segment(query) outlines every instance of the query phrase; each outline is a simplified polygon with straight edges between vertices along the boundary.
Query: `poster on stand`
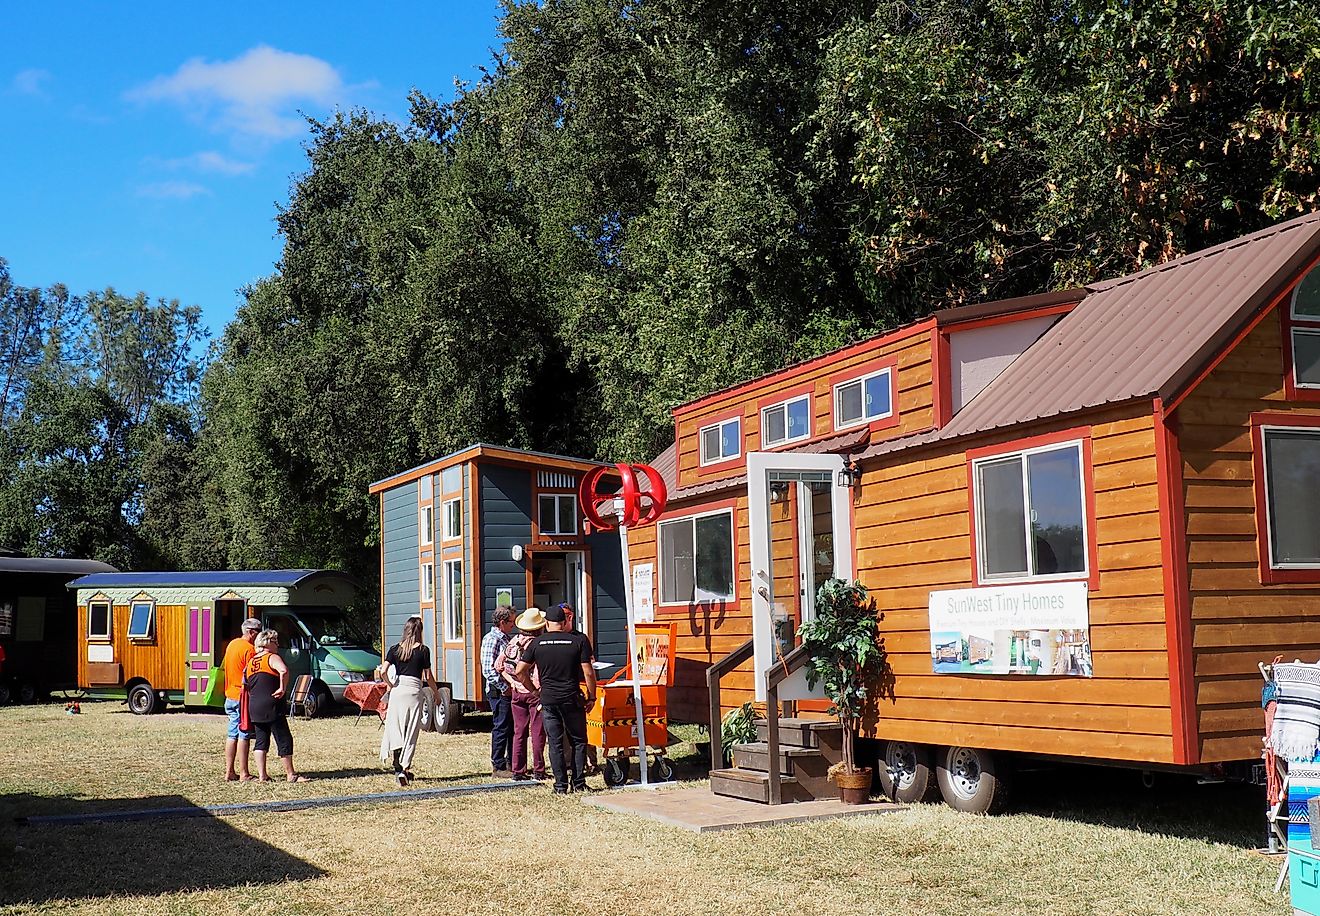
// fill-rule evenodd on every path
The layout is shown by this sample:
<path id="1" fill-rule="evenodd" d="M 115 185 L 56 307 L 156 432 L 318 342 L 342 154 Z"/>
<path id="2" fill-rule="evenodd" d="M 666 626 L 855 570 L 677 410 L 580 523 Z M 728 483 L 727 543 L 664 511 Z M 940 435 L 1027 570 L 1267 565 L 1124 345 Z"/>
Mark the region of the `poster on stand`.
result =
<path id="1" fill-rule="evenodd" d="M 634 565 L 633 571 L 634 612 L 636 622 L 650 622 L 654 620 L 653 586 L 654 564 L 647 563 Z"/>
<path id="2" fill-rule="evenodd" d="M 1062 582 L 932 591 L 929 596 L 932 669 L 935 673 L 998 675 L 1073 676 L 1089 677 L 1093 675 L 1089 630 L 1088 592 L 1086 582 Z"/>

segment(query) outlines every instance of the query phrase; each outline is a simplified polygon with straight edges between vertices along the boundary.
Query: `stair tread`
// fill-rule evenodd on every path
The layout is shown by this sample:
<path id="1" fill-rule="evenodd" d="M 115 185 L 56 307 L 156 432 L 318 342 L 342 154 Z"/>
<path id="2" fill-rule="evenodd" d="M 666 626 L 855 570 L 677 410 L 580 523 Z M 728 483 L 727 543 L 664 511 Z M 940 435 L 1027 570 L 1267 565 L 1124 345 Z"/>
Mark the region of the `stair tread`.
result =
<path id="1" fill-rule="evenodd" d="M 723 778 L 737 781 L 753 783 L 758 782 L 763 783 L 768 781 L 770 775 L 766 772 L 731 767 L 712 771 L 708 774 L 711 779 Z M 780 783 L 798 783 L 796 777 L 780 775 Z"/>
<path id="2" fill-rule="evenodd" d="M 785 718 L 781 717 L 778 721 L 780 728 L 810 728 L 815 730 L 824 729 L 835 729 L 842 727 L 836 720 L 792 717 Z M 755 725 L 768 727 L 768 720 L 764 718 L 759 718 L 755 720 Z"/>
<path id="3" fill-rule="evenodd" d="M 812 756 L 821 756 L 822 752 L 819 748 L 780 743 L 779 752 L 784 755 L 805 757 Z M 769 746 L 767 742 L 748 742 L 735 745 L 734 750 L 744 750 L 768 754 Z"/>

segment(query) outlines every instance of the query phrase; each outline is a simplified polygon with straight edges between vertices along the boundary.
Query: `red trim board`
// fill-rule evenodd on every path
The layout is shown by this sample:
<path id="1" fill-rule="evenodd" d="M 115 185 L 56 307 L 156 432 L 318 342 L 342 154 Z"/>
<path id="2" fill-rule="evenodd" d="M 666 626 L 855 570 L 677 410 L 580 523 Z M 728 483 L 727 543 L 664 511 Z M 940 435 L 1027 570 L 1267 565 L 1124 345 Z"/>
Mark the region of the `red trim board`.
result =
<path id="1" fill-rule="evenodd" d="M 1198 728 L 1195 695 L 1187 548 L 1182 461 L 1175 420 L 1169 415 L 1159 397 L 1153 400 L 1154 427 L 1166 625 L 1166 650 L 1168 655 L 1173 761 L 1178 764 L 1194 764 L 1199 762 Z"/>

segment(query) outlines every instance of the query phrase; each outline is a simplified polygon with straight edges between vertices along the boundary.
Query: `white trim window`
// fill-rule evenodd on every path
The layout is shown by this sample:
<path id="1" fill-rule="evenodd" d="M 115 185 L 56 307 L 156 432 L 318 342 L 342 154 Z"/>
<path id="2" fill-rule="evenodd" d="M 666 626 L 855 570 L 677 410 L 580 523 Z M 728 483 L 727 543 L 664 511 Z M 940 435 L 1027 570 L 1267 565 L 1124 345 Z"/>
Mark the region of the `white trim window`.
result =
<path id="1" fill-rule="evenodd" d="M 420 574 L 421 582 L 421 599 L 423 603 L 431 603 L 434 599 L 434 564 L 430 562 L 425 562 L 421 564 Z"/>
<path id="2" fill-rule="evenodd" d="M 444 638 L 448 643 L 462 640 L 464 632 L 463 560 L 459 559 L 443 561 L 445 583 L 444 590 Z"/>
<path id="3" fill-rule="evenodd" d="M 112 632 L 112 604 L 108 601 L 93 601 L 88 603 L 88 639 L 110 640 Z"/>
<path id="4" fill-rule="evenodd" d="M 1296 387 L 1306 389 L 1320 389 L 1320 269 L 1313 269 L 1300 281 L 1291 298 L 1289 318 L 1293 381 Z"/>
<path id="5" fill-rule="evenodd" d="M 738 457 L 741 453 L 741 417 L 733 417 L 701 428 L 699 434 L 700 464 L 705 465 Z"/>
<path id="6" fill-rule="evenodd" d="M 434 520 L 433 505 L 419 506 L 419 520 L 420 544 L 425 545 L 433 544 Z"/>
<path id="7" fill-rule="evenodd" d="M 659 523 L 660 603 L 665 604 L 682 604 L 712 600 L 733 600 L 736 596 L 734 545 L 733 539 L 734 517 L 732 510 L 721 510 Z"/>
<path id="8" fill-rule="evenodd" d="M 837 384 L 833 387 L 834 419 L 835 429 L 841 429 L 892 416 L 894 409 L 893 368 L 886 367 L 875 372 Z"/>
<path id="9" fill-rule="evenodd" d="M 981 581 L 1016 581 L 1085 578 L 1088 574 L 1088 540 L 1082 442 L 1077 440 L 973 460 L 972 464 L 976 520 L 977 560 Z"/>
<path id="10" fill-rule="evenodd" d="M 539 530 L 542 535 L 573 535 L 577 533 L 577 510 L 575 494 L 541 493 L 538 498 L 538 522 Z"/>
<path id="11" fill-rule="evenodd" d="M 443 540 L 451 540 L 461 538 L 462 534 L 462 521 L 461 498 L 453 498 L 443 502 L 442 510 Z"/>
<path id="12" fill-rule="evenodd" d="M 150 641 L 154 636 L 155 611 L 156 607 L 154 601 L 144 600 L 134 600 L 130 606 L 130 614 L 127 635 L 128 639 L 133 640 Z"/>
<path id="13" fill-rule="evenodd" d="M 1262 426 L 1262 434 L 1266 522 L 1271 567 L 1281 569 L 1320 569 L 1320 514 L 1315 513 L 1314 498 L 1320 487 L 1320 427 L 1288 427 Z"/>
<path id="14" fill-rule="evenodd" d="M 811 433 L 811 398 L 808 393 L 765 408 L 761 412 L 761 425 L 762 447 L 768 448 L 808 438 Z"/>

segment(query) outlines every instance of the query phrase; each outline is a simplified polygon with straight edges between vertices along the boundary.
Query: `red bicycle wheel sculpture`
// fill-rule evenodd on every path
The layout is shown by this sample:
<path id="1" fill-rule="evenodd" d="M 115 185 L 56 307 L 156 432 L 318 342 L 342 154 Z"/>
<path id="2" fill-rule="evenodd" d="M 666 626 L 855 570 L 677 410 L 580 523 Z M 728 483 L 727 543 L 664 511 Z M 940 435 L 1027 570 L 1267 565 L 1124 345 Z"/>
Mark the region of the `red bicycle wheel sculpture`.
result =
<path id="1" fill-rule="evenodd" d="M 613 466 L 620 478 L 621 485 L 618 493 L 602 493 L 598 490 L 601 479 L 612 470 L 604 466 L 592 469 L 581 480 L 578 490 L 578 497 L 584 518 L 597 529 L 606 530 L 622 526 L 629 528 L 654 522 L 663 512 L 667 502 L 667 489 L 660 473 L 651 466 L 620 463 Z M 622 499 L 622 518 L 615 514 L 615 499 Z M 643 491 L 638 480 L 643 477 L 650 483 L 649 490 Z"/>

